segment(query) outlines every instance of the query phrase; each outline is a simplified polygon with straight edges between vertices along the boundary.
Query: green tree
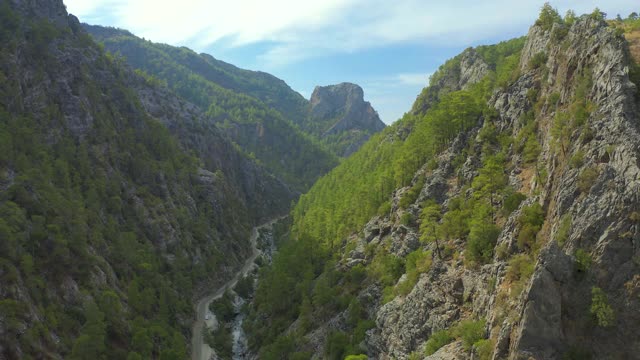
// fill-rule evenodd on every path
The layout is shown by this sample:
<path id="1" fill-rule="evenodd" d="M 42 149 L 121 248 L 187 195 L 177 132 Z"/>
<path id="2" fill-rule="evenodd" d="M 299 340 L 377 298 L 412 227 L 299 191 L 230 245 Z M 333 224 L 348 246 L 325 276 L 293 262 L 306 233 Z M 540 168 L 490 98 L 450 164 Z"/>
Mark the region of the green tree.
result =
<path id="1" fill-rule="evenodd" d="M 562 23 L 562 19 L 557 10 L 550 5 L 550 3 L 546 2 L 541 9 L 539 17 L 536 21 L 536 25 L 540 26 L 546 30 L 550 30 L 554 23 Z"/>
<path id="2" fill-rule="evenodd" d="M 487 263 L 491 260 L 496 242 L 500 233 L 500 228 L 493 223 L 491 214 L 493 210 L 487 203 L 481 203 L 476 206 L 473 217 L 470 223 L 470 231 L 465 252 L 467 259 L 473 262 L 483 263 Z"/>
<path id="3" fill-rule="evenodd" d="M 574 11 L 570 9 L 566 12 L 564 19 L 564 21 L 567 25 L 571 26 L 577 19 L 577 17 Z"/>
<path id="4" fill-rule="evenodd" d="M 441 260 L 442 257 L 440 251 L 440 246 L 438 238 L 439 226 L 439 222 L 441 218 L 441 206 L 433 201 L 427 201 L 423 206 L 420 217 L 421 221 L 420 230 L 421 235 L 420 240 L 423 242 L 435 242 L 436 246 L 436 253 Z"/>
<path id="5" fill-rule="evenodd" d="M 494 207 L 494 198 L 497 192 L 505 187 L 508 181 L 508 177 L 505 173 L 504 160 L 498 157 L 493 156 L 486 159 L 483 166 L 479 171 L 479 174 L 473 180 L 472 186 L 476 191 L 476 197 L 489 197 L 489 203 Z"/>
<path id="6" fill-rule="evenodd" d="M 74 343 L 71 357 L 74 359 L 100 359 L 104 358 L 106 347 L 105 341 L 106 331 L 106 326 L 104 320 L 104 315 L 93 301 L 89 300 L 84 305 L 84 314 L 86 319 L 79 336 Z"/>
<path id="7" fill-rule="evenodd" d="M 601 288 L 597 287 L 592 287 L 592 301 L 590 311 L 595 318 L 597 324 L 602 327 L 609 327 L 614 325 L 615 321 L 615 314 L 613 309 L 610 305 L 606 294 Z"/>

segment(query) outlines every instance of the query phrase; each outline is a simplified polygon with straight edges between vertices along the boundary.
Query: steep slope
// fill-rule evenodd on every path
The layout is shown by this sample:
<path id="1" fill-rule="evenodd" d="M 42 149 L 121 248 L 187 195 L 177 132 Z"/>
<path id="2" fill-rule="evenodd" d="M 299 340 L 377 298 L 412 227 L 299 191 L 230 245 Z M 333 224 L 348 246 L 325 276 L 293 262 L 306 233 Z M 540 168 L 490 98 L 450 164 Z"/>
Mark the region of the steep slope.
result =
<path id="1" fill-rule="evenodd" d="M 186 48 L 152 43 L 136 37 L 128 31 L 84 24 L 85 28 L 99 41 L 103 42 L 109 51 L 122 55 L 132 67 L 143 70 L 164 81 L 180 95 L 217 115 L 220 121 L 226 120 L 218 116 L 223 112 L 237 112 L 237 106 L 252 107 L 258 110 L 250 113 L 226 115 L 241 128 L 246 123 L 271 124 L 275 127 L 273 137 L 277 137 L 292 149 L 300 150 L 296 146 L 310 146 L 299 141 L 295 144 L 287 143 L 296 139 L 298 129 L 289 129 L 289 125 L 294 124 L 308 134 L 325 145 L 330 151 L 339 156 L 348 156 L 360 147 L 370 135 L 385 127 L 369 103 L 364 102 L 361 87 L 351 84 L 342 84 L 317 88 L 309 102 L 293 90 L 283 81 L 267 73 L 244 70 L 218 60 L 207 54 L 198 54 Z M 244 128 L 241 136 L 236 130 L 230 133 L 239 144 L 255 154 L 264 153 L 263 149 L 254 144 L 256 134 Z M 267 146 L 267 154 L 274 151 L 271 144 Z M 279 155 L 286 155 L 287 149 L 283 150 Z M 319 169 L 319 174 L 324 174 L 326 170 Z M 275 169 L 281 172 L 287 169 Z M 283 124 L 282 119 L 290 124 Z"/>
<path id="2" fill-rule="evenodd" d="M 204 284 L 221 284 L 250 252 L 249 233 L 252 226 L 286 209 L 294 196 L 290 190 L 253 161 L 245 157 L 197 108 L 127 69 L 116 59 L 104 52 L 82 29 L 77 19 L 67 14 L 62 1 L 1 0 L 0 9 L 0 284 L 0 359 L 33 358 L 152 358 L 185 359 L 193 314 L 191 300 Z"/>
<path id="3" fill-rule="evenodd" d="M 165 53 L 167 57 L 182 65 L 208 80 L 226 89 L 251 96 L 263 102 L 268 106 L 277 110 L 288 119 L 295 119 L 304 117 L 307 109 L 307 102 L 301 95 L 294 91 L 282 80 L 268 73 L 246 70 L 216 59 L 208 54 L 197 54 L 184 47 L 176 47 L 160 44 L 154 44 L 147 42 L 148 45 L 153 45 L 160 51 Z M 140 49 L 140 45 L 135 43 L 139 39 L 128 31 L 114 28 L 83 24 L 83 27 L 99 41 L 105 43 L 108 49 L 112 49 L 127 57 L 127 59 L 134 68 L 144 69 L 148 60 L 143 57 L 150 54 Z"/>
<path id="4" fill-rule="evenodd" d="M 146 41 L 122 30 L 84 25 L 87 30 L 103 43 L 108 51 L 123 56 L 132 67 L 141 70 L 167 84 L 170 89 L 208 113 L 219 128 L 247 153 L 254 156 L 277 176 L 299 192 L 305 192 L 318 177 L 327 172 L 337 164 L 337 159 L 312 138 L 298 129 L 290 120 L 305 116 L 306 101 L 282 81 L 268 74 L 242 70 L 214 59 L 208 55 L 200 55 L 184 47 L 180 48 Z"/>
<path id="5" fill-rule="evenodd" d="M 378 115 L 369 102 L 365 102 L 362 88 L 357 85 L 349 83 L 341 83 L 341 84 L 322 87 L 316 87 L 310 99 L 309 120 L 302 124 L 303 129 L 322 138 L 339 155 L 347 157 L 361 147 L 371 135 L 384 129 L 385 125 L 380 119 Z"/>
<path id="6" fill-rule="evenodd" d="M 275 359 L 278 351 L 289 353 L 289 360 L 301 356 L 336 359 L 359 353 L 378 359 L 426 358 L 431 359 L 538 359 L 635 358 L 638 352 L 640 255 L 638 220 L 639 199 L 640 111 L 637 85 L 630 81 L 638 71 L 622 33 L 607 25 L 599 11 L 577 18 L 571 14 L 563 19 L 547 4 L 525 38 L 467 50 L 441 67 L 404 119 L 375 136 L 356 153 L 322 179 L 301 199 L 294 212 L 294 240 L 285 245 L 270 270 L 262 276 L 247 330 L 261 359 Z M 294 290 L 284 290 L 276 281 L 300 285 Z M 266 323 L 272 327 L 269 333 L 257 328 Z M 287 300 L 274 297 L 284 293 Z"/>

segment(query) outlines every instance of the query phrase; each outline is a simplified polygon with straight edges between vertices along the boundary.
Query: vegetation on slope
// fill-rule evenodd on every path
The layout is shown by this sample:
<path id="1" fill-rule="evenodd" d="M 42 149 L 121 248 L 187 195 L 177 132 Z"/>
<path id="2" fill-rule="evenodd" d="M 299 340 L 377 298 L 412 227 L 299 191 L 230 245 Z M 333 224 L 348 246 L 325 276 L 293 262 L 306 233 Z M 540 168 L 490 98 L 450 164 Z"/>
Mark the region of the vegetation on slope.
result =
<path id="1" fill-rule="evenodd" d="M 0 284 L 0 316 L 3 332 L 0 358 L 38 358 L 46 354 L 73 359 L 103 358 L 136 359 L 185 359 L 193 311 L 191 301 L 196 285 L 233 263 L 233 256 L 247 237 L 251 223 L 247 210 L 235 196 L 234 179 L 217 172 L 212 184 L 203 184 L 196 171 L 200 161 L 182 150 L 166 128 L 147 116 L 133 90 L 125 85 L 132 75 L 95 44 L 87 34 L 37 18 L 25 18 L 13 10 L 9 2 L 2 0 L 0 4 Z M 63 110 L 78 98 L 89 121 Z M 65 75 L 71 89 L 57 86 Z"/>
<path id="2" fill-rule="evenodd" d="M 357 231 L 375 214 L 396 188 L 409 185 L 416 171 L 439 151 L 445 148 L 459 134 L 468 129 L 479 125 L 478 120 L 481 115 L 487 118 L 493 116 L 486 106 L 486 101 L 499 80 L 510 77 L 517 65 L 517 54 L 524 43 L 522 38 L 492 46 L 483 47 L 478 51 L 497 68 L 484 80 L 468 89 L 444 94 L 426 113 L 408 114 L 398 122 L 376 135 L 359 151 L 317 182 L 308 194 L 302 196 L 294 211 L 295 231 L 300 234 L 304 233 L 331 247 L 353 231 Z M 434 76 L 435 80 L 449 71 L 456 58 L 445 64 Z"/>
<path id="3" fill-rule="evenodd" d="M 303 99 L 280 81 L 268 75 L 241 70 L 218 61 L 206 55 L 199 55 L 188 49 L 149 42 L 122 31 L 88 26 L 88 30 L 104 43 L 106 49 L 115 54 L 122 55 L 131 66 L 142 71 L 157 82 L 166 84 L 173 91 L 205 110 L 219 126 L 248 154 L 258 160 L 279 177 L 299 191 L 306 191 L 318 177 L 337 165 L 337 159 L 315 139 L 298 129 L 288 116 L 295 117 L 306 116 Z"/>
<path id="4" fill-rule="evenodd" d="M 425 178 L 413 177 L 425 163 L 435 163 L 435 156 L 452 143 L 457 136 L 479 126 L 482 118 L 489 124 L 495 115 L 485 104 L 495 87 L 509 85 L 519 62 L 519 53 L 525 41 L 521 38 L 491 46 L 478 48 L 478 52 L 493 69 L 482 81 L 464 90 L 441 92 L 433 100 L 417 99 L 429 104 L 421 111 L 407 115 L 400 121 L 377 134 L 355 154 L 317 182 L 308 194 L 302 196 L 294 211 L 293 233 L 297 240 L 286 243 L 274 261 L 273 267 L 261 277 L 253 311 L 247 325 L 254 349 L 260 349 L 261 358 L 270 359 L 269 354 L 284 350 L 293 351 L 304 347 L 303 335 L 313 328 L 311 318 L 320 323 L 339 312 L 346 310 L 349 318 L 347 331 L 330 334 L 326 344 L 325 355 L 332 360 L 359 353 L 358 344 L 363 340 L 366 330 L 373 326 L 355 295 L 371 280 L 384 285 L 384 301 L 407 294 L 416 282 L 420 273 L 428 271 L 432 254 L 419 248 L 404 259 L 396 257 L 383 247 L 367 249 L 373 259 L 367 267 L 358 265 L 347 271 L 336 270 L 336 261 L 351 248 L 344 243 L 347 236 L 359 230 L 375 214 L 387 215 L 392 206 L 388 201 L 395 189 L 413 185 L 400 201 L 400 207 L 407 207 L 416 200 Z M 493 256 L 497 228 L 492 217 L 498 212 L 504 198 L 509 196 L 503 171 L 504 155 L 499 152 L 509 143 L 489 128 L 483 135 L 485 146 L 484 166 L 470 187 L 478 194 L 470 199 L 460 198 L 451 203 L 440 224 L 441 211 L 438 206 L 426 206 L 420 222 L 425 229 L 432 223 L 443 237 L 468 237 L 468 258 L 471 263 L 483 263 Z M 440 77 L 448 75 L 459 59 L 455 58 L 446 63 L 432 79 L 432 85 Z M 284 335 L 286 328 L 296 319 L 300 319 L 295 331 Z M 269 322 L 268 331 L 258 331 L 256 327 L 266 318 Z M 398 221 L 409 224 L 415 221 L 409 212 Z M 406 271 L 408 279 L 396 286 L 397 280 Z M 289 279 L 290 286 L 280 284 L 281 279 Z M 424 242 L 434 241 L 425 236 Z"/>

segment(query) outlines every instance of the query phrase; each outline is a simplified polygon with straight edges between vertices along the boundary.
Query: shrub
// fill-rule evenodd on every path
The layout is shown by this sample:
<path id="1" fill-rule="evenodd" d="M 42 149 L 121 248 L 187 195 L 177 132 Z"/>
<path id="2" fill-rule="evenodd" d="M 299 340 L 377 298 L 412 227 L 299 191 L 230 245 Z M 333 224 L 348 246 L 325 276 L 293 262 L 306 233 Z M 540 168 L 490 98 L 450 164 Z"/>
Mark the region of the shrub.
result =
<path id="1" fill-rule="evenodd" d="M 432 263 L 431 251 L 426 251 L 419 249 L 407 255 L 405 265 L 407 277 L 405 281 L 398 285 L 395 292 L 399 295 L 406 295 L 411 291 L 419 279 L 419 275 L 429 270 Z"/>
<path id="2" fill-rule="evenodd" d="M 535 104 L 537 100 L 539 95 L 539 91 L 537 88 L 533 87 L 527 91 L 526 98 L 533 104 L 534 102 Z"/>
<path id="3" fill-rule="evenodd" d="M 370 266 L 373 273 L 383 285 L 387 286 L 394 285 L 405 271 L 404 261 L 392 254 L 387 254 L 376 257 Z"/>
<path id="4" fill-rule="evenodd" d="M 488 143 L 492 144 L 496 142 L 497 140 L 497 132 L 496 128 L 493 124 L 486 122 L 485 121 L 485 125 L 479 130 L 478 137 L 481 143 Z"/>
<path id="5" fill-rule="evenodd" d="M 389 214 L 391 210 L 391 205 L 390 201 L 387 201 L 380 205 L 380 206 L 378 209 L 377 214 L 381 216 L 384 216 Z"/>
<path id="6" fill-rule="evenodd" d="M 531 164 L 536 162 L 538 158 L 541 151 L 541 147 L 535 136 L 530 136 L 525 143 L 523 151 L 523 161 L 527 164 Z"/>
<path id="7" fill-rule="evenodd" d="M 612 308 L 609 304 L 608 299 L 606 295 L 602 289 L 598 287 L 592 287 L 592 302 L 590 310 L 591 313 L 595 318 L 597 325 L 604 327 L 608 327 L 614 325 L 615 320 L 615 316 L 614 312 Z"/>
<path id="8" fill-rule="evenodd" d="M 526 246 L 530 248 L 534 248 L 536 237 L 544 221 L 544 212 L 541 205 L 537 203 L 535 203 L 522 209 L 522 213 L 518 221 L 521 227 L 518 237 L 518 244 L 520 248 L 524 248 Z"/>
<path id="9" fill-rule="evenodd" d="M 425 181 L 425 177 L 420 177 L 416 182 L 402 197 L 399 202 L 400 207 L 405 209 L 416 201 L 424 185 Z"/>
<path id="10" fill-rule="evenodd" d="M 525 254 L 519 254 L 510 259 L 509 264 L 506 275 L 507 279 L 513 281 L 518 281 L 527 279 L 533 274 L 534 268 L 534 264 L 533 260 L 529 255 Z"/>
<path id="11" fill-rule="evenodd" d="M 571 158 L 569 163 L 572 168 L 577 168 L 581 167 L 584 163 L 584 152 L 582 151 L 577 151 Z"/>
<path id="12" fill-rule="evenodd" d="M 403 225 L 407 226 L 413 223 L 414 218 L 413 217 L 412 213 L 408 212 L 406 212 L 402 214 L 400 218 L 400 223 Z"/>
<path id="13" fill-rule="evenodd" d="M 561 217 L 560 224 L 556 233 L 556 240 L 559 246 L 562 247 L 570 235 L 570 231 L 572 223 L 572 219 L 570 214 L 566 214 Z"/>
<path id="14" fill-rule="evenodd" d="M 536 228 L 530 225 L 525 225 L 520 229 L 517 240 L 518 247 L 521 249 L 535 249 L 536 242 L 536 238 L 539 228 Z"/>
<path id="15" fill-rule="evenodd" d="M 541 205 L 538 202 L 523 208 L 522 213 L 520 217 L 519 222 L 522 226 L 527 224 L 538 227 L 541 227 L 544 222 L 544 212 Z"/>
<path id="16" fill-rule="evenodd" d="M 561 97 L 559 93 L 558 92 L 554 92 L 548 96 L 548 103 L 554 106 L 557 106 L 559 102 Z"/>
<path id="17" fill-rule="evenodd" d="M 428 356 L 433 354 L 439 349 L 444 346 L 450 343 L 453 339 L 449 330 L 441 330 L 433 333 L 430 337 L 426 343 L 425 348 L 425 355 Z"/>
<path id="18" fill-rule="evenodd" d="M 507 216 L 517 209 L 520 205 L 527 197 L 527 196 L 519 192 L 515 192 L 508 195 L 505 199 L 503 203 L 503 215 Z"/>
<path id="19" fill-rule="evenodd" d="M 477 355 L 479 360 L 490 360 L 492 357 L 494 344 L 492 340 L 488 339 L 483 339 L 478 341 L 474 344 L 475 352 Z"/>
<path id="20" fill-rule="evenodd" d="M 466 255 L 469 260 L 481 263 L 488 263 L 491 259 L 493 255 L 493 249 L 501 231 L 499 227 L 494 224 L 485 222 L 472 227 L 466 249 Z"/>
<path id="21" fill-rule="evenodd" d="M 371 329 L 371 328 L 375 327 L 375 321 L 371 320 L 360 320 L 353 331 L 353 341 L 351 341 L 355 344 L 358 344 L 365 340 L 367 330 Z"/>
<path id="22" fill-rule="evenodd" d="M 360 354 L 358 355 L 350 355 L 345 358 L 345 360 L 366 360 L 368 359 L 367 355 Z"/>
<path id="23" fill-rule="evenodd" d="M 528 65 L 530 69 L 537 69 L 541 67 L 546 64 L 547 60 L 547 56 L 545 52 L 540 52 L 536 54 L 529 60 L 530 61 Z"/>
<path id="24" fill-rule="evenodd" d="M 455 332 L 456 336 L 462 340 L 464 348 L 469 351 L 473 345 L 477 342 L 485 337 L 485 327 L 486 323 L 484 319 L 476 321 L 472 320 L 465 320 L 460 322 L 456 327 Z"/>
<path id="25" fill-rule="evenodd" d="M 582 171 L 578 177 L 578 181 L 577 185 L 580 192 L 585 194 L 589 192 L 593 184 L 599 175 L 599 173 L 597 169 L 593 167 L 588 167 Z"/>
<path id="26" fill-rule="evenodd" d="M 588 271 L 591 265 L 592 259 L 591 260 L 591 255 L 589 253 L 582 249 L 578 249 L 575 253 L 575 270 L 578 272 L 584 273 Z"/>
<path id="27" fill-rule="evenodd" d="M 498 259 L 503 260 L 507 258 L 509 254 L 509 248 L 507 243 L 505 242 L 504 242 L 499 245 L 496 248 L 495 252 Z"/>

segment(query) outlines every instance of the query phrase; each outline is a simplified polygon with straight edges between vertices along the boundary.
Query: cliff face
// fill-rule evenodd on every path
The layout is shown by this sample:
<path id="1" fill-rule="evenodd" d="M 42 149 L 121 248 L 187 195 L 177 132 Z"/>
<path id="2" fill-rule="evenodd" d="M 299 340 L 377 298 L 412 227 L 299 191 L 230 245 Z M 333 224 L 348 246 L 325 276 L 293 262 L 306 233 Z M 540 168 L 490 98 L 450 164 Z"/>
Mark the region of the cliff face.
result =
<path id="1" fill-rule="evenodd" d="M 0 258 L 0 359 L 44 358 L 185 358 L 193 313 L 191 300 L 204 284 L 222 283 L 248 254 L 250 227 L 278 212 L 285 212 L 294 196 L 290 189 L 237 149 L 197 107 L 123 66 L 121 62 L 103 51 L 81 28 L 76 18 L 67 14 L 62 1 L 0 1 Z"/>
<path id="2" fill-rule="evenodd" d="M 636 195 L 639 187 L 640 120 L 636 98 L 637 88 L 629 79 L 630 58 L 626 42 L 601 20 L 584 17 L 572 25 L 555 24 L 550 30 L 536 25 L 530 30 L 520 58 L 520 75 L 514 83 L 494 93 L 488 104 L 498 112 L 494 125 L 500 133 L 517 138 L 526 124 L 524 120 L 527 113 L 535 111 L 536 139 L 542 149 L 534 168 L 512 149 L 508 153 L 509 184 L 528 197 L 505 221 L 496 243 L 492 263 L 469 269 L 459 260 L 443 261 L 436 256 L 430 271 L 422 275 L 410 293 L 376 309 L 376 326 L 367 340 L 371 354 L 378 358 L 406 358 L 412 351 L 419 351 L 429 337 L 437 331 L 453 327 L 460 319 L 470 315 L 486 319 L 485 335 L 492 341 L 493 359 L 522 358 L 552 359 L 564 356 L 592 356 L 596 358 L 630 358 L 636 356 L 640 343 L 631 334 L 638 332 L 640 299 L 638 294 L 640 235 L 635 215 L 640 203 Z M 464 184 L 478 173 L 482 150 L 478 143 L 480 128 L 459 136 L 455 143 L 438 158 L 439 166 L 427 179 L 418 201 L 407 210 L 417 215 L 424 199 L 436 199 L 447 208 L 449 200 L 465 191 Z M 530 259 L 535 265 L 529 278 L 516 275 L 514 256 L 531 253 L 523 242 L 523 214 L 533 203 L 542 205 L 544 221 L 536 238 L 539 248 Z M 370 221 L 364 234 L 378 232 L 385 227 L 391 228 L 389 241 L 396 247 L 399 242 L 411 247 L 409 239 L 420 235 L 419 229 L 410 227 L 407 235 L 397 236 L 396 225 L 387 217 Z M 587 101 L 589 109 L 582 126 L 560 124 L 563 115 L 574 111 L 579 101 Z M 428 358 L 466 358 L 468 350 L 458 346 L 447 346 Z M 465 146 L 471 146 L 470 156 L 459 171 L 449 165 Z M 481 74 L 486 67 L 484 61 L 472 61 L 459 67 L 469 73 Z M 463 88 L 463 70 L 445 78 L 458 80 L 445 85 L 452 90 Z M 431 88 L 433 94 L 444 87 L 436 83 L 439 88 Z M 599 314 L 597 306 L 608 309 Z M 536 66 L 534 58 L 542 59 Z"/>
<path id="3" fill-rule="evenodd" d="M 327 176 L 330 186 L 314 187 L 295 209 L 295 231 L 322 244 L 328 237 L 327 249 L 341 259 L 317 278 L 312 293 L 333 280 L 332 294 L 351 300 L 349 306 L 317 304 L 315 296 L 286 334 L 304 329 L 304 338 L 296 341 L 301 352 L 332 354 L 363 353 L 375 359 L 482 359 L 635 358 L 639 350 L 640 264 L 639 198 L 640 114 L 637 85 L 630 80 L 630 69 L 635 69 L 626 39 L 597 13 L 573 19 L 538 20 L 525 38 L 486 47 L 470 48 L 441 67 L 415 102 L 411 115 L 366 145 L 367 158 L 357 157 L 371 171 L 384 177 L 377 183 L 364 174 L 357 178 L 347 171 L 358 165 L 348 160 Z M 362 183 L 376 185 L 368 190 L 381 196 L 394 180 L 403 182 L 403 168 L 418 169 L 407 186 L 396 188 L 387 202 L 359 191 L 362 202 L 352 207 L 330 197 L 332 189 L 361 189 Z M 361 216 L 380 206 L 376 216 L 347 232 L 343 229 L 359 222 L 359 218 L 332 220 L 326 209 Z M 393 159 L 401 165 L 378 170 L 366 159 Z M 317 326 L 304 323 L 310 312 L 320 320 Z M 434 156 L 417 155 L 419 149 L 432 146 Z M 402 146 L 412 149 L 410 153 L 401 152 Z"/>
<path id="4" fill-rule="evenodd" d="M 336 142 L 336 151 L 343 156 L 348 156 L 359 148 L 372 134 L 380 131 L 385 128 L 385 124 L 381 121 L 378 115 L 369 102 L 365 102 L 363 89 L 357 85 L 349 83 L 341 83 L 341 84 L 322 87 L 316 87 L 310 99 L 310 105 L 308 125 L 310 131 L 318 133 L 329 142 Z"/>

